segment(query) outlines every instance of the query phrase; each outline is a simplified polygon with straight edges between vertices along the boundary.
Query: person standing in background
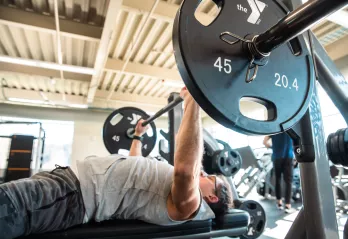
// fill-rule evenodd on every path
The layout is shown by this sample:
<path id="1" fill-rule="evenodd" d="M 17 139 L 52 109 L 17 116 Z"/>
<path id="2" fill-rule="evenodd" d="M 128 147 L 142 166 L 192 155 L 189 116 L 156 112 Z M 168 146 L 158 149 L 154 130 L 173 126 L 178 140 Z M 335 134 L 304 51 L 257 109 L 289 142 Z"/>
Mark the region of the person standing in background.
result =
<path id="1" fill-rule="evenodd" d="M 275 171 L 275 187 L 277 202 L 277 206 L 279 209 L 283 209 L 283 206 L 281 194 L 281 176 L 283 176 L 285 183 L 285 212 L 290 214 L 291 210 L 291 198 L 292 192 L 293 170 L 293 161 L 294 157 L 293 142 L 289 135 L 285 133 L 281 133 L 279 134 L 265 137 L 263 143 L 266 148 L 272 148 L 273 152 L 272 159 Z"/>

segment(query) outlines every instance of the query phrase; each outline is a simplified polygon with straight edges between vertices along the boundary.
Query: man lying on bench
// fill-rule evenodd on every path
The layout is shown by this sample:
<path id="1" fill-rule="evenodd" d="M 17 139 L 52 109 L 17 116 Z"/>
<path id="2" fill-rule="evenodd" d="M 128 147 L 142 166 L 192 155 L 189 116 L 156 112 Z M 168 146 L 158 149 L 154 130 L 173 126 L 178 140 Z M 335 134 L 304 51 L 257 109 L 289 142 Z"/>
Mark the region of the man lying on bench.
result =
<path id="1" fill-rule="evenodd" d="M 204 220 L 212 218 L 216 215 L 224 214 L 232 204 L 232 199 L 229 184 L 223 180 L 213 175 L 208 175 L 201 171 L 201 161 L 203 157 L 203 146 L 202 127 L 199 106 L 185 88 L 181 92 L 180 96 L 184 99 L 185 107 L 183 119 L 177 137 L 174 167 L 169 164 L 141 156 L 141 136 L 146 132 L 147 127 L 141 127 L 141 120 L 137 125 L 135 131 L 136 136 L 132 144 L 129 158 L 121 155 L 112 155 L 103 158 L 91 157 L 77 162 L 78 175 L 77 177 L 69 167 L 58 167 L 51 172 L 41 172 L 29 178 L 10 182 L 0 185 L 0 238 L 4 239 L 17 237 L 23 235 L 61 230 L 93 220 L 98 221 L 113 219 L 137 219 L 160 225 L 169 225 L 180 224 L 190 220 Z"/>

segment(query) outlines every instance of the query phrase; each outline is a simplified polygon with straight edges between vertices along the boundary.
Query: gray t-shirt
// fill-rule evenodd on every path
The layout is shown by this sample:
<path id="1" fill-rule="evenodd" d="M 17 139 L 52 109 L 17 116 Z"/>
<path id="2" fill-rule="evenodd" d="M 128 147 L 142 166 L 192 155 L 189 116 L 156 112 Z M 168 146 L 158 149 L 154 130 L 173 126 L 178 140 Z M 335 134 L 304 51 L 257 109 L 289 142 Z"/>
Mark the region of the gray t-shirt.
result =
<path id="1" fill-rule="evenodd" d="M 173 174 L 174 168 L 170 164 L 152 159 L 141 157 L 127 157 L 120 155 L 112 155 L 105 157 L 89 157 L 84 160 L 77 161 L 77 168 L 83 197 L 86 210 L 85 223 L 91 220 L 100 221 L 114 219 L 136 219 L 160 225 L 171 225 L 184 223 L 186 221 L 176 221 L 171 219 L 168 214 L 166 204 L 173 182 Z M 201 202 L 199 210 L 192 220 L 204 220 L 214 218 L 214 214 L 206 202 L 201 197 Z"/>

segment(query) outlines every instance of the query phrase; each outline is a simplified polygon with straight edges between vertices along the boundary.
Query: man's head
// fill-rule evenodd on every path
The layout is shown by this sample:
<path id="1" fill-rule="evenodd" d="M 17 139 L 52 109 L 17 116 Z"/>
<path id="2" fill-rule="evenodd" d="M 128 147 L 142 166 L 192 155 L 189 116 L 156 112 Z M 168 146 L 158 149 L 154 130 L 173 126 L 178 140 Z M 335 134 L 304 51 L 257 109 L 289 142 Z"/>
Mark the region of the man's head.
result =
<path id="1" fill-rule="evenodd" d="M 200 177 L 200 181 L 199 185 L 202 193 L 203 198 L 208 204 L 215 214 L 216 216 L 220 215 L 225 214 L 227 210 L 233 206 L 233 200 L 229 183 L 221 177 L 221 178 L 214 175 L 209 175 L 202 171 Z"/>

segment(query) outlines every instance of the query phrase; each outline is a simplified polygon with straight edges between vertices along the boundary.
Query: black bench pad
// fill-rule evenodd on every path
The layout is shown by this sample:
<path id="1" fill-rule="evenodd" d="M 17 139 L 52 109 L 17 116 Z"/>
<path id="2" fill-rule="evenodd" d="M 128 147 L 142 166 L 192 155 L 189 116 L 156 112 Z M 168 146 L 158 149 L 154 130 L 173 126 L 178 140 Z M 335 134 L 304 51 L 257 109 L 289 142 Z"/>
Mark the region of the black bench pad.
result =
<path id="1" fill-rule="evenodd" d="M 90 223 L 79 226 L 62 231 L 53 232 L 42 234 L 30 235 L 26 237 L 20 237 L 23 239 L 60 239 L 64 238 L 75 239 L 92 239 L 96 238 L 100 239 L 123 238 L 150 238 L 167 237 L 202 233 L 211 231 L 211 220 L 203 221 L 193 221 L 174 226 L 160 226 L 135 220 L 111 220 L 109 221 L 105 221 L 98 223 Z"/>
<path id="2" fill-rule="evenodd" d="M 212 228 L 212 220 L 200 221 L 191 221 L 183 224 L 172 226 L 160 226 L 135 220 L 111 220 L 98 223 L 95 222 L 82 225 L 62 231 L 53 232 L 42 234 L 30 235 L 25 237 L 21 237 L 21 239 L 62 239 L 66 238 L 73 239 L 109 239 L 116 238 L 120 239 L 127 238 L 141 239 L 150 238 L 165 238 L 176 237 L 186 235 L 191 235 L 211 232 Z M 227 214 L 214 220 L 214 228 L 219 229 L 230 229 L 245 228 L 248 226 L 250 218 L 248 213 L 244 211 L 236 209 L 231 209 Z"/>

